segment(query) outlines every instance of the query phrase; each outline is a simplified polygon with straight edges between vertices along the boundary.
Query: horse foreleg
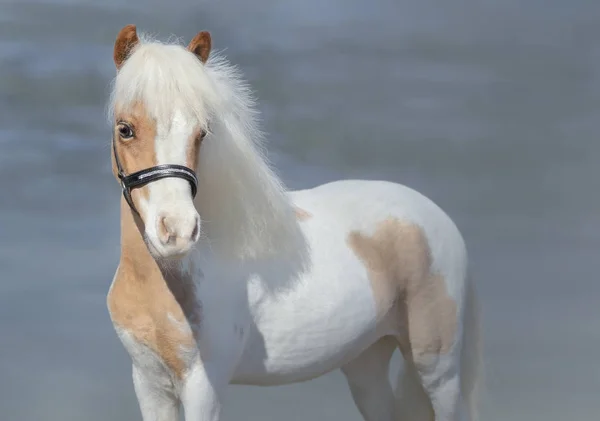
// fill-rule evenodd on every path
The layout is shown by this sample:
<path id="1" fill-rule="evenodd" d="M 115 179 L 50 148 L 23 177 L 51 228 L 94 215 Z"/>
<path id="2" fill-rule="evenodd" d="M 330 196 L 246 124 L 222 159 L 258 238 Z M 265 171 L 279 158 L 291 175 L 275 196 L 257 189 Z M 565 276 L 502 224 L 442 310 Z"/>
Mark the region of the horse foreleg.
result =
<path id="1" fill-rule="evenodd" d="M 212 370 L 208 367 L 202 364 L 198 363 L 188 375 L 185 381 L 181 395 L 181 400 L 183 405 L 186 421 L 220 421 L 222 397 L 224 391 L 228 384 L 228 380 L 219 369 Z"/>
<path id="2" fill-rule="evenodd" d="M 154 380 L 148 379 L 141 370 L 134 365 L 132 374 L 134 387 L 142 415 L 143 421 L 179 421 L 179 401 L 169 388 L 159 384 Z"/>
<path id="3" fill-rule="evenodd" d="M 240 329 L 235 329 L 232 323 L 230 330 L 224 321 L 220 329 L 212 329 L 206 324 L 205 333 L 200 342 L 200 353 L 197 360 L 192 364 L 182 384 L 180 398 L 183 405 L 186 421 L 219 421 L 221 415 L 222 399 L 231 380 L 243 349 L 244 337 Z M 200 357 L 204 353 L 205 357 Z"/>

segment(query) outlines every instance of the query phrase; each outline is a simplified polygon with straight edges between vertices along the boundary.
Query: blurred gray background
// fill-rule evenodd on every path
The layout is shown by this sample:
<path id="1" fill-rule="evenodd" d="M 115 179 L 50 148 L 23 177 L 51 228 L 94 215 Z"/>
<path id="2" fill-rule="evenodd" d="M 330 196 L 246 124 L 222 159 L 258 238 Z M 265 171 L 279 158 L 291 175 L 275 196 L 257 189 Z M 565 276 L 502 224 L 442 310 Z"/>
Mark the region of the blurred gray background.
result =
<path id="1" fill-rule="evenodd" d="M 599 204 L 600 4 L 597 0 L 398 0 L 182 1 L 0 0 L 0 421 L 141 420 L 131 381 L 129 359 L 113 331 L 104 302 L 119 256 L 119 188 L 110 172 L 109 130 L 104 109 L 113 75 L 112 48 L 117 31 L 128 22 L 167 39 L 173 33 L 188 41 L 202 28 L 212 31 L 214 46 L 239 65 L 257 92 L 273 160 L 289 187 L 305 188 L 340 177 L 383 178 L 409 185 L 432 198 L 456 220 L 468 243 L 484 311 L 486 382 L 482 419 L 490 421 L 596 419 L 600 408 Z M 226 420 L 360 420 L 340 373 L 336 372 L 309 383 L 275 388 L 232 387 L 225 412 Z"/>

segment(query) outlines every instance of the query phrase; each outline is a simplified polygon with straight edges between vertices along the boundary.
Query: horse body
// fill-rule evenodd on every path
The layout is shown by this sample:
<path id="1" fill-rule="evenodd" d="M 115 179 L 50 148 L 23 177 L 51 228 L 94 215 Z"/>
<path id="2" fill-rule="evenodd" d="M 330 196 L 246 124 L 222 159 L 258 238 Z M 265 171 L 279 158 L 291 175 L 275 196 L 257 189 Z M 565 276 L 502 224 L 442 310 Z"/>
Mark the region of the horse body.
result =
<path id="1" fill-rule="evenodd" d="M 108 296 L 109 311 L 119 337 L 132 358 L 134 385 L 144 420 L 176 421 L 181 402 L 188 420 L 220 420 L 221 397 L 228 384 L 275 385 L 305 381 L 339 368 L 346 376 L 354 401 L 366 421 L 422 420 L 471 421 L 479 349 L 475 297 L 467 273 L 467 254 L 461 234 L 448 216 L 429 199 L 408 187 L 384 181 L 345 180 L 287 193 L 245 134 L 255 134 L 249 110 L 244 104 L 244 89 L 235 88 L 230 68 L 208 62 L 210 36 L 201 32 L 186 49 L 151 44 L 147 50 L 140 47 L 134 27 L 124 27 L 115 43 L 115 62 L 120 70 L 114 95 L 115 135 L 113 146 L 115 174 L 123 175 L 162 163 L 174 164 L 148 186 L 124 187 L 121 205 L 121 259 Z M 206 102 L 191 105 L 196 114 L 186 111 L 190 104 L 178 98 L 170 107 L 145 104 L 172 87 L 176 93 L 194 91 Z M 168 83 L 151 95 L 144 91 L 141 64 L 158 66 Z M 388 382 L 389 359 L 399 347 L 406 363 L 396 392 Z M 196 85 L 179 86 L 187 76 L 183 64 L 202 74 Z M 188 181 L 195 195 L 197 185 L 198 197 L 190 200 Z M 218 162 L 218 157 L 235 162 Z M 195 54 L 199 61 L 187 61 Z"/>
<path id="2" fill-rule="evenodd" d="M 308 268 L 291 281 L 275 277 L 275 281 L 284 285 L 281 292 L 277 292 L 278 285 L 251 284 L 249 298 L 252 317 L 254 321 L 246 348 L 234 375 L 233 382 L 252 384 L 281 384 L 309 379 L 340 367 L 352 360 L 366 348 L 384 336 L 400 336 L 403 329 L 391 319 L 395 314 L 385 314 L 379 320 L 373 289 L 365 264 L 349 245 L 348 240 L 352 232 L 372 233 L 382 221 L 391 218 L 413 224 L 422 224 L 431 242 L 442 248 L 465 249 L 454 226 L 434 204 L 415 191 L 400 185 L 375 181 L 346 180 L 331 183 L 312 189 L 291 193 L 292 202 L 311 215 L 299 222 L 307 239 L 310 253 Z M 466 263 L 464 254 L 454 261 L 444 262 L 442 256 L 433 256 L 433 261 L 444 275 L 448 290 L 458 303 L 462 294 L 462 280 L 451 278 L 453 273 L 464 272 Z"/>

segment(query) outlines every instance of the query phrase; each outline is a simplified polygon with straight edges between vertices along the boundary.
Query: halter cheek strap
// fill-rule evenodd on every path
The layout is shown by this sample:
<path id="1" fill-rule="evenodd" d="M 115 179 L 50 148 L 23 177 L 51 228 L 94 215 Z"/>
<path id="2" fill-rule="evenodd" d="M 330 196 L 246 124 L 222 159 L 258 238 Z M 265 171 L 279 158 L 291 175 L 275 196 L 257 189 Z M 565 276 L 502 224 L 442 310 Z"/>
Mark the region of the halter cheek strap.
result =
<path id="1" fill-rule="evenodd" d="M 196 197 L 198 180 L 194 171 L 184 166 L 173 164 L 165 164 L 152 167 L 138 171 L 129 175 L 126 175 L 121 164 L 117 153 L 115 136 L 113 134 L 112 143 L 113 153 L 122 190 L 123 196 L 130 207 L 135 213 L 139 214 L 133 202 L 131 194 L 131 190 L 135 188 L 141 187 L 151 182 L 166 178 L 181 178 L 186 180 L 190 183 L 192 198 Z"/>

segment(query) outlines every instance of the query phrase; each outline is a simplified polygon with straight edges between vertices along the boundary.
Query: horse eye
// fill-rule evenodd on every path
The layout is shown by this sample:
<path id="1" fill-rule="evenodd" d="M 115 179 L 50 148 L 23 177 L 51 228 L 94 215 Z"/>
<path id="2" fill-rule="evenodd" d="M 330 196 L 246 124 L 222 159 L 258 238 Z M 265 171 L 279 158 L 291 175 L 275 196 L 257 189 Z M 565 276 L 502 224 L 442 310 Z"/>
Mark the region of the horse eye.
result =
<path id="1" fill-rule="evenodd" d="M 207 131 L 206 130 L 202 130 L 198 138 L 198 140 L 203 140 L 207 134 Z"/>
<path id="2" fill-rule="evenodd" d="M 129 139 L 133 138 L 134 134 L 133 131 L 131 127 L 125 124 L 120 124 L 118 128 L 118 131 L 121 138 L 126 140 Z"/>

